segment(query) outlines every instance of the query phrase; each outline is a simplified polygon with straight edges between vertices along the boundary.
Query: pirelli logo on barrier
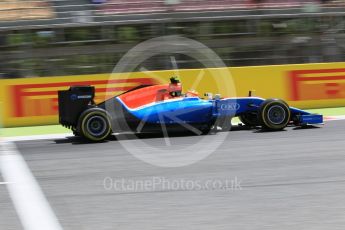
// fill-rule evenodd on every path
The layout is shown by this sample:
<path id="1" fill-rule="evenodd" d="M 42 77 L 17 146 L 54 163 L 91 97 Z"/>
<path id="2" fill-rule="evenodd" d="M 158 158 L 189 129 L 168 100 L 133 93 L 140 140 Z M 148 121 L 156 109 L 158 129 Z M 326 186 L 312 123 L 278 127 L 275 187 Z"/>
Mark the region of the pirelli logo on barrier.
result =
<path id="1" fill-rule="evenodd" d="M 171 76 L 175 75 L 175 71 L 157 71 L 151 74 L 149 73 L 138 72 L 127 74 L 116 74 L 116 79 L 108 81 L 109 74 L 100 74 L 43 78 L 9 79 L 0 80 L 0 100 L 3 109 L 0 109 L 0 113 L 5 127 L 10 127 L 36 125 L 58 124 L 58 109 L 57 90 L 67 90 L 71 85 L 92 85 L 96 87 L 96 96 L 95 101 L 100 102 L 109 97 L 117 95 L 140 85 L 153 85 L 168 81 Z M 343 63 L 336 63 L 292 65 L 249 67 L 242 67 L 230 68 L 231 72 L 237 91 L 238 96 L 246 96 L 249 89 L 255 89 L 259 96 L 267 98 L 280 98 L 287 101 L 293 106 L 300 108 L 315 108 L 345 106 L 345 62 Z M 201 83 L 194 89 L 202 93 L 207 92 L 219 93 L 223 88 L 208 83 L 213 79 L 216 69 L 206 71 Z M 200 74 L 200 69 L 192 70 L 181 70 L 179 74 L 186 90 L 190 87 L 194 88 L 195 81 L 195 77 Z M 276 87 L 272 87 L 270 83 L 274 83 Z M 155 76 L 151 79 L 149 76 Z"/>
<path id="2" fill-rule="evenodd" d="M 131 89 L 140 85 L 147 85 L 158 84 L 153 78 L 134 78 L 133 79 L 129 79 L 101 80 L 85 81 L 63 82 L 32 84 L 10 85 L 9 90 L 12 99 L 12 103 L 10 115 L 12 118 L 16 118 L 38 116 L 50 116 L 57 115 L 58 111 L 58 107 L 57 90 L 65 90 L 74 85 L 91 85 L 96 87 L 96 96 L 95 101 L 100 102 L 110 97 Z"/>
<path id="3" fill-rule="evenodd" d="M 290 71 L 289 74 L 291 82 L 291 100 L 294 101 L 313 100 L 336 99 L 341 99 L 345 98 L 345 68 L 340 68 L 338 69 L 330 69 L 298 70 Z"/>

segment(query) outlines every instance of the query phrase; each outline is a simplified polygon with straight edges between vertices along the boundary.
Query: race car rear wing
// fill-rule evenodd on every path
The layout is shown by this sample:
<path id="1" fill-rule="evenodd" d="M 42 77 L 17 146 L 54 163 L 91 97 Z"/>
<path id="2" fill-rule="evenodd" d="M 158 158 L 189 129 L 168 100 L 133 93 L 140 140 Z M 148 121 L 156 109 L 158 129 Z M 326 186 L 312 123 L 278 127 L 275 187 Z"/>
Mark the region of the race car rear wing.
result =
<path id="1" fill-rule="evenodd" d="M 94 104 L 95 88 L 94 86 L 72 86 L 67 90 L 58 91 L 58 96 L 59 118 L 59 123 L 68 128 L 77 126 L 78 119 L 82 112 L 86 110 L 89 106 Z"/>

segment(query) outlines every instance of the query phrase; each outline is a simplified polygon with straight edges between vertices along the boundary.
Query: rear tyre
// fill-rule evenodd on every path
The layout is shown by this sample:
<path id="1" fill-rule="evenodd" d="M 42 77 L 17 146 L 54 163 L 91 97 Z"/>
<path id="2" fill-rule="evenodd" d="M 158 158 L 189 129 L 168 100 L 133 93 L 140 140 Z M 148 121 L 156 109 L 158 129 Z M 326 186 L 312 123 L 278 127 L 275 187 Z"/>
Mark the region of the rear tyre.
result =
<path id="1" fill-rule="evenodd" d="M 289 107 L 286 102 L 283 101 L 278 99 L 269 99 L 262 103 L 262 104 L 259 109 L 259 113 L 258 115 L 260 123 L 261 124 L 263 129 L 275 131 L 284 129 L 288 124 L 290 120 L 291 113 Z"/>
<path id="2" fill-rule="evenodd" d="M 109 116 L 107 115 L 106 111 L 100 108 L 90 108 L 82 113 L 79 120 L 79 129 L 78 129 L 81 135 L 91 141 L 98 142 L 105 140 L 111 133 L 111 128 Z"/>
<path id="3" fill-rule="evenodd" d="M 239 117 L 240 121 L 246 126 L 252 127 L 260 125 L 260 122 L 259 121 L 257 112 L 247 112 L 249 113 L 245 113 L 240 116 Z"/>

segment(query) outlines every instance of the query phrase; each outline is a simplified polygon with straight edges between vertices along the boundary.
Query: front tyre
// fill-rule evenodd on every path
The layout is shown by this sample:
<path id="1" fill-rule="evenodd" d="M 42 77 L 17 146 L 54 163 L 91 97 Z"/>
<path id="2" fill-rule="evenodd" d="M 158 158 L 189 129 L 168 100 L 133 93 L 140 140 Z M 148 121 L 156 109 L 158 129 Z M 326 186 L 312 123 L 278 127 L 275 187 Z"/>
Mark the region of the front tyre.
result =
<path id="1" fill-rule="evenodd" d="M 286 102 L 283 101 L 278 99 L 269 99 L 264 102 L 261 105 L 259 109 L 259 119 L 260 123 L 264 129 L 269 130 L 275 131 L 284 129 L 288 124 L 290 120 L 291 113 L 289 107 Z"/>
<path id="2" fill-rule="evenodd" d="M 111 127 L 109 118 L 107 114 L 104 109 L 98 108 L 90 108 L 82 113 L 79 120 L 79 126 L 80 134 L 84 137 L 92 141 L 97 142 L 103 141 L 105 139 L 111 134 Z"/>

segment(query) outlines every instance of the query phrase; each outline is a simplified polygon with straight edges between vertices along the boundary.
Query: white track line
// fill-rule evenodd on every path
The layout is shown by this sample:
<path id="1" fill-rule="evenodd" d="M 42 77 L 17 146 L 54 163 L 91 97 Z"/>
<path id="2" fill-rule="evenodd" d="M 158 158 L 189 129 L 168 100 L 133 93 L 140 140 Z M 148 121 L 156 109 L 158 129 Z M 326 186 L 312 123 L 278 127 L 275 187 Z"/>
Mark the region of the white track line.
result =
<path id="1" fill-rule="evenodd" d="M 14 143 L 5 141 L 1 141 L 0 146 L 0 171 L 5 181 L 12 181 L 6 185 L 22 225 L 25 230 L 63 230 L 38 184 L 27 165 L 25 161 L 16 148 Z"/>
<path id="2" fill-rule="evenodd" d="M 10 183 L 11 182 L 0 182 L 0 185 L 6 185 Z"/>
<path id="3" fill-rule="evenodd" d="M 341 120 L 345 120 L 345 116 L 343 115 L 341 116 L 325 116 L 324 119 L 326 121 L 332 121 Z"/>

